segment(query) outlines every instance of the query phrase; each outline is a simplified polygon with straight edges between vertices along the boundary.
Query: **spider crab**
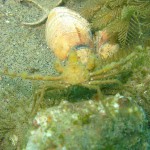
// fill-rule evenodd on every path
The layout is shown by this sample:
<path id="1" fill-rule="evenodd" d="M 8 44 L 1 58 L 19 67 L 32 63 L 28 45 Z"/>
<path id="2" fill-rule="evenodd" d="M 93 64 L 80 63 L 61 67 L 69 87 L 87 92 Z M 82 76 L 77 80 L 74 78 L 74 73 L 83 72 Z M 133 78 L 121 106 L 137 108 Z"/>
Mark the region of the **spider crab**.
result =
<path id="1" fill-rule="evenodd" d="M 33 75 L 12 73 L 5 69 L 2 74 L 14 77 L 20 77 L 24 79 L 35 80 L 50 81 L 45 85 L 41 86 L 41 88 L 35 93 L 33 105 L 32 110 L 32 114 L 35 114 L 37 111 L 46 91 L 57 89 L 63 89 L 72 86 L 76 85 L 96 90 L 98 94 L 98 96 L 107 112 L 107 108 L 104 104 L 102 98 L 103 96 L 100 89 L 101 85 L 107 84 L 111 84 L 115 83 L 120 84 L 120 81 L 115 78 L 117 74 L 119 74 L 122 69 L 120 68 L 127 63 L 133 58 L 135 57 L 135 53 L 132 53 L 126 57 L 119 60 L 119 61 L 111 63 L 102 67 L 102 66 L 99 67 L 97 54 L 95 54 L 95 48 L 91 31 L 88 22 L 77 13 L 67 8 L 63 7 L 57 7 L 52 9 L 48 15 L 48 19 L 46 25 L 46 40 L 49 47 L 54 53 L 58 60 L 56 66 L 56 70 L 61 74 L 57 76 L 51 76 Z M 45 19 L 45 15 L 40 21 L 33 23 L 23 23 L 29 25 L 36 25 Z M 64 65 L 61 64 L 61 61 L 64 61 Z M 36 4 L 35 2 L 30 0 L 30 2 L 34 2 Z M 41 8 L 41 7 L 37 4 Z"/>

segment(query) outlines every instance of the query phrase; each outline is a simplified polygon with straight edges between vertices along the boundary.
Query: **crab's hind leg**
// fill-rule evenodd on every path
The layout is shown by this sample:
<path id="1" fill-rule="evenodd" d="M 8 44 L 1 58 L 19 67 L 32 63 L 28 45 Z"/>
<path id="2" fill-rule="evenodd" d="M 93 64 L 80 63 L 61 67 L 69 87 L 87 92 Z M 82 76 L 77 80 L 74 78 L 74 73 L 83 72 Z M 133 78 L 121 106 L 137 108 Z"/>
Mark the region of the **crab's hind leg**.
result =
<path id="1" fill-rule="evenodd" d="M 98 98 L 100 101 L 107 115 L 110 115 L 110 111 L 109 110 L 104 102 L 104 96 L 100 89 L 99 85 L 94 85 L 86 84 L 82 84 L 82 86 L 87 87 L 85 88 L 96 90 L 97 92 Z"/>
<path id="2" fill-rule="evenodd" d="M 48 84 L 43 86 L 42 88 L 37 91 L 36 92 L 34 96 L 34 99 L 32 107 L 31 114 L 32 116 L 35 115 L 39 108 L 39 107 L 43 100 L 44 96 L 47 91 L 50 91 L 59 89 L 63 89 L 68 87 L 68 85 L 59 83 L 57 82 L 58 83 L 54 82 L 52 82 Z"/>

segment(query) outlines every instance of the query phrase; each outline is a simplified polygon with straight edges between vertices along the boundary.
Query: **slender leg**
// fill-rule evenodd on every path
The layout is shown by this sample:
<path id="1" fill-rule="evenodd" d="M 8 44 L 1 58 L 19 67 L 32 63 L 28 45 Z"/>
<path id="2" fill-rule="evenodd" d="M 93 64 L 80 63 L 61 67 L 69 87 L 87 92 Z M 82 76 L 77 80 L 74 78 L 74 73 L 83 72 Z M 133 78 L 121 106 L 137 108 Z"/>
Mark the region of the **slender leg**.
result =
<path id="1" fill-rule="evenodd" d="M 110 116 L 111 114 L 109 110 L 104 102 L 104 96 L 101 91 L 99 85 L 92 85 L 86 84 L 82 84 L 82 86 L 87 87 L 87 88 L 96 90 L 98 95 L 98 99 L 99 99 L 107 115 Z"/>
<path id="2" fill-rule="evenodd" d="M 7 68 L 4 69 L 4 70 L 0 72 L 1 74 L 9 76 L 13 78 L 18 77 L 22 78 L 23 79 L 35 80 L 48 81 L 57 81 L 62 79 L 62 77 L 60 76 L 49 76 L 37 75 L 39 74 L 35 75 L 37 74 L 29 75 L 25 72 L 26 73 L 21 73 L 9 72 Z"/>
<path id="3" fill-rule="evenodd" d="M 43 89 L 38 91 L 38 94 L 37 92 L 34 98 L 33 107 L 32 105 L 31 115 L 35 115 L 38 110 L 39 107 L 41 102 L 42 102 L 45 92 L 45 91 L 44 87 Z"/>
<path id="4" fill-rule="evenodd" d="M 52 82 L 49 84 L 44 86 L 39 90 L 37 91 L 34 97 L 34 101 L 32 107 L 31 114 L 32 116 L 35 115 L 38 110 L 38 109 L 40 105 L 43 100 L 43 98 L 46 92 L 51 90 L 60 89 L 68 88 L 68 85 L 65 85 L 64 83 L 64 85 L 60 83 L 61 84 L 58 83 Z"/>
<path id="5" fill-rule="evenodd" d="M 42 99 L 41 95 L 43 95 L 44 98 L 44 93 L 46 92 L 42 89 L 41 89 L 37 91 L 36 92 L 34 96 L 34 100 L 32 106 L 31 115 L 33 115 L 37 112 L 38 108 L 37 106 L 40 106 L 36 103 L 41 103 Z"/>
<path id="6" fill-rule="evenodd" d="M 109 78 L 114 77 L 117 75 L 121 73 L 122 72 L 118 72 L 117 70 L 114 71 L 113 69 L 113 72 L 105 74 L 99 75 L 94 76 L 89 79 L 93 80 L 97 80 Z"/>
<path id="7" fill-rule="evenodd" d="M 118 62 L 112 62 L 110 65 L 104 66 L 105 67 L 101 69 L 96 71 L 92 72 L 90 75 L 91 78 L 98 75 L 102 75 L 108 73 L 108 72 L 116 69 L 119 70 L 120 67 L 127 63 L 129 63 L 127 62 L 134 58 L 136 54 L 135 53 L 131 53 L 131 54 L 126 57 L 127 58 L 123 58 Z"/>
<path id="8" fill-rule="evenodd" d="M 113 83 L 117 84 L 122 85 L 120 81 L 116 79 L 109 79 L 105 80 L 94 80 L 89 82 L 90 85 L 100 85 L 111 84 L 115 84 Z"/>

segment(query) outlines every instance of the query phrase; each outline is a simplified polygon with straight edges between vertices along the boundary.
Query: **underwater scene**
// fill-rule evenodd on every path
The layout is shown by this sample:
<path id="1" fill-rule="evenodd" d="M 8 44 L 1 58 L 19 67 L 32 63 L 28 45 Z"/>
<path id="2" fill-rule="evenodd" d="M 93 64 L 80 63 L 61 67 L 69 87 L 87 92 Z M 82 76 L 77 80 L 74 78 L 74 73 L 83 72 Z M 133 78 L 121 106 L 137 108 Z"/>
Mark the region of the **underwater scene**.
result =
<path id="1" fill-rule="evenodd" d="M 150 150 L 150 46 L 150 0 L 0 0 L 0 150 Z"/>

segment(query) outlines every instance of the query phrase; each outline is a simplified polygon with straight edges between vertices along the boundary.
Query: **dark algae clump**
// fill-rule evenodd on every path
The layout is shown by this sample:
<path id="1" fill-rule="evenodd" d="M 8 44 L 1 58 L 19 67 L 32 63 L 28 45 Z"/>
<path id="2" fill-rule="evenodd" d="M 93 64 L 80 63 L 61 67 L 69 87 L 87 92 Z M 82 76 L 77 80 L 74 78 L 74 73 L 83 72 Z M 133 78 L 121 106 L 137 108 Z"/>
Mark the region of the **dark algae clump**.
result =
<path id="1" fill-rule="evenodd" d="M 96 90 L 75 86 L 70 87 L 63 90 L 53 90 L 43 94 L 43 101 L 40 102 L 39 107 L 34 115 L 31 112 L 34 100 L 34 96 L 41 86 L 45 85 L 47 81 L 37 81 L 25 80 L 26 72 L 30 75 L 36 75 L 37 73 L 43 75 L 50 75 L 54 76 L 58 74 L 55 70 L 55 56 L 47 47 L 44 34 L 45 26 L 44 22 L 38 26 L 31 27 L 22 25 L 22 22 L 35 22 L 42 17 L 44 12 L 33 3 L 23 0 L 2 0 L 0 3 L 0 61 L 0 150 L 93 150 L 150 150 L 150 56 L 150 0 L 116 0 L 118 1 L 110 0 L 59 0 L 55 1 L 51 0 L 33 0 L 38 4 L 50 11 L 53 8 L 57 6 L 64 6 L 77 12 L 89 22 L 93 35 L 100 30 L 105 30 L 110 34 L 112 39 L 119 45 L 119 51 L 111 58 L 107 60 L 102 59 L 95 63 L 100 63 L 100 69 L 116 61 L 123 60 L 132 53 L 136 55 L 124 65 L 119 66 L 120 72 L 110 77 L 117 79 L 120 84 L 112 84 L 100 85 L 102 96 L 100 101 Z M 5 75 L 3 70 L 7 70 L 13 73 L 22 74 L 22 78 L 11 78 Z"/>

